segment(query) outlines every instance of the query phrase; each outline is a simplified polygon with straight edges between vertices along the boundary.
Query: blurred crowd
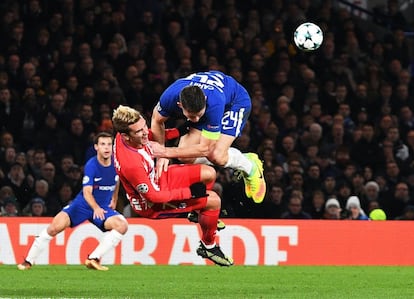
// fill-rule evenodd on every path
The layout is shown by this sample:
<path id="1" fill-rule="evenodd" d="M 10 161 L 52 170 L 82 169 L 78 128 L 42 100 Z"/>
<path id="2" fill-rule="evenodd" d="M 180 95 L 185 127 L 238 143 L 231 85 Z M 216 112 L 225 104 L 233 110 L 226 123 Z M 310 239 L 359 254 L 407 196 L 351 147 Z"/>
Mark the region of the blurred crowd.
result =
<path id="1" fill-rule="evenodd" d="M 0 69 L 0 199 L 1 215 L 53 216 L 79 192 L 82 186 L 82 168 L 87 159 L 94 154 L 92 139 L 98 131 L 112 131 L 111 112 L 121 103 L 140 109 L 149 120 L 152 110 L 164 89 L 175 80 L 193 72 L 216 69 L 231 75 L 245 86 L 252 98 L 252 110 L 248 124 L 234 145 L 243 152 L 254 151 L 263 159 L 268 192 L 263 203 L 255 204 L 245 197 L 243 185 L 229 169 L 219 169 L 215 190 L 223 196 L 222 217 L 302 219 L 370 219 L 403 219 L 414 220 L 414 75 L 413 42 L 405 33 L 414 30 L 398 9 L 398 1 L 391 0 L 369 20 L 371 26 L 364 27 L 347 9 L 338 7 L 334 1 L 174 0 L 118 0 L 59 0 L 53 1 L 31 0 L 6 0 L 1 2 Z M 319 24 L 324 33 L 324 41 L 320 49 L 313 52 L 301 52 L 292 43 L 293 30 L 306 20 Z M 119 209 L 132 216 L 125 201 L 120 200 Z"/>

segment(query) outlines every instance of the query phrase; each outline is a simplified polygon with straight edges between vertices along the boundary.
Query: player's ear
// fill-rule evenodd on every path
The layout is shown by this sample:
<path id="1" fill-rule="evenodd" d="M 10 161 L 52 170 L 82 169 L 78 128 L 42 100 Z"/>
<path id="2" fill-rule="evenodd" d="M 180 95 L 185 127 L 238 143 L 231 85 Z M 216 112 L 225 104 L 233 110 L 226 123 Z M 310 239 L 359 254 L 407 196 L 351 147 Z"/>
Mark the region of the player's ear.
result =
<path id="1" fill-rule="evenodd" d="M 129 141 L 129 137 L 128 134 L 124 133 L 121 133 L 121 135 L 124 139 Z"/>
<path id="2" fill-rule="evenodd" d="M 182 109 L 183 108 L 180 100 L 179 102 L 178 100 L 177 105 Z"/>

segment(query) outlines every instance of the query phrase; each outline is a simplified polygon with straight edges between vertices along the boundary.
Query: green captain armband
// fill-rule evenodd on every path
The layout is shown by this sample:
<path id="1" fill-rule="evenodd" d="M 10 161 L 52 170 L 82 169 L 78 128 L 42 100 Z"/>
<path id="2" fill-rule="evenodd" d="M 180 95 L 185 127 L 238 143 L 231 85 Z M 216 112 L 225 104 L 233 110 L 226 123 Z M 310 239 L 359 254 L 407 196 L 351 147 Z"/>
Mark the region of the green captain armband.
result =
<path id="1" fill-rule="evenodd" d="M 221 133 L 219 132 L 211 132 L 203 129 L 201 133 L 202 136 L 208 139 L 213 140 L 218 140 L 220 136 Z"/>

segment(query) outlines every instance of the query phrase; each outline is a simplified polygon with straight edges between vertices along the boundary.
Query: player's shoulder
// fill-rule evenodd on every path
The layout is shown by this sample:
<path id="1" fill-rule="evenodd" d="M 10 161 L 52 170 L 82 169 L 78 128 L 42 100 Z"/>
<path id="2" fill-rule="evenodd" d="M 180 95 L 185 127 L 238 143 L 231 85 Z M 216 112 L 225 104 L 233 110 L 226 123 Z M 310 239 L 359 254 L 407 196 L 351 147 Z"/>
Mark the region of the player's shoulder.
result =
<path id="1" fill-rule="evenodd" d="M 97 159 L 97 156 L 96 155 L 92 157 L 85 163 L 85 168 L 91 166 L 95 166 L 99 163 Z"/>

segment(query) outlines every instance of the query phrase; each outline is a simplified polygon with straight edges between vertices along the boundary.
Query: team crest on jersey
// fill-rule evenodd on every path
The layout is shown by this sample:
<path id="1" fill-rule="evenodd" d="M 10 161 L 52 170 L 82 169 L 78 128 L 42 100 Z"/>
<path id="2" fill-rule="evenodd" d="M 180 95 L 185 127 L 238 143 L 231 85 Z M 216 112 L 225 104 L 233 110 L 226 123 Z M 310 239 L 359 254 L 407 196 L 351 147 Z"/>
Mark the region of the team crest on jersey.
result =
<path id="1" fill-rule="evenodd" d="M 161 111 L 162 109 L 162 108 L 159 102 L 157 104 L 157 111 Z"/>
<path id="2" fill-rule="evenodd" d="M 147 193 L 149 189 L 147 184 L 143 183 L 144 184 L 139 184 L 136 188 L 139 193 Z"/>
<path id="3" fill-rule="evenodd" d="M 88 176 L 84 176 L 82 182 L 84 184 L 88 183 L 90 179 Z"/>

